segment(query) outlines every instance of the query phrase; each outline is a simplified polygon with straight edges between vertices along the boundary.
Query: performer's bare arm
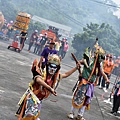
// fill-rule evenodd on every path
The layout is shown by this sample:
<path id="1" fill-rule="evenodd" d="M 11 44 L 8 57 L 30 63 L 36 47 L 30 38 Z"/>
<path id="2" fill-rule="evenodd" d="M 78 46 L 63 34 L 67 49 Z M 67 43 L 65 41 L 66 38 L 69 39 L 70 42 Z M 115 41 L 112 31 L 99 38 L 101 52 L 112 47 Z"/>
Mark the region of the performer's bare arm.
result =
<path id="1" fill-rule="evenodd" d="M 98 83 L 100 77 L 98 76 L 97 75 L 94 85 L 95 87 Z"/>
<path id="2" fill-rule="evenodd" d="M 109 83 L 110 82 L 107 76 L 104 72 L 102 66 L 101 68 L 101 73 L 104 78 L 106 81 L 107 82 Z"/>
<path id="3" fill-rule="evenodd" d="M 79 69 L 80 65 L 80 64 L 79 62 L 76 67 L 67 72 L 66 71 L 63 75 L 62 73 L 62 78 L 65 78 L 69 76 L 73 73 L 78 69 Z"/>
<path id="4" fill-rule="evenodd" d="M 106 82 L 110 82 L 107 76 L 103 71 L 102 74 L 102 75 L 106 81 Z"/>
<path id="5" fill-rule="evenodd" d="M 43 86 L 47 89 L 54 95 L 56 96 L 57 95 L 54 89 L 52 88 L 47 84 L 39 77 L 37 77 L 36 80 L 37 83 Z"/>
<path id="6" fill-rule="evenodd" d="M 42 62 L 44 58 L 45 57 L 41 56 L 40 61 L 40 68 L 42 66 Z"/>

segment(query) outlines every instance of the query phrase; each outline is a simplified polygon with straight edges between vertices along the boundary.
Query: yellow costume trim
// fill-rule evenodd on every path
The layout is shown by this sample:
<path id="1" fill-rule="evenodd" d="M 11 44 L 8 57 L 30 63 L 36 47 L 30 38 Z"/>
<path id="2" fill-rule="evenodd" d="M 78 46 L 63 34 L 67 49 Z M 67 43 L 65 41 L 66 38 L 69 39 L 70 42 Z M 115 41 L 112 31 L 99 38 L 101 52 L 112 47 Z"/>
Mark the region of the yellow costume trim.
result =
<path id="1" fill-rule="evenodd" d="M 79 84 L 77 89 L 75 91 L 72 99 L 72 103 L 73 107 L 78 109 L 82 107 L 84 103 L 85 99 L 85 97 L 83 101 L 80 105 L 76 105 L 74 102 L 74 96 L 78 90 L 81 85 L 82 87 L 82 84 L 87 84 L 88 83 L 84 78 Z"/>
<path id="2" fill-rule="evenodd" d="M 60 65 L 60 60 L 59 56 L 55 54 L 50 54 L 52 55 L 48 55 L 48 62 L 53 64 Z"/>
<path id="3" fill-rule="evenodd" d="M 38 114 L 36 116 L 26 117 L 21 120 L 35 120 L 40 116 L 40 112 L 38 112 Z"/>
<path id="4" fill-rule="evenodd" d="M 25 92 L 21 98 L 18 103 L 18 105 L 21 105 L 23 101 L 28 93 L 29 87 Z"/>

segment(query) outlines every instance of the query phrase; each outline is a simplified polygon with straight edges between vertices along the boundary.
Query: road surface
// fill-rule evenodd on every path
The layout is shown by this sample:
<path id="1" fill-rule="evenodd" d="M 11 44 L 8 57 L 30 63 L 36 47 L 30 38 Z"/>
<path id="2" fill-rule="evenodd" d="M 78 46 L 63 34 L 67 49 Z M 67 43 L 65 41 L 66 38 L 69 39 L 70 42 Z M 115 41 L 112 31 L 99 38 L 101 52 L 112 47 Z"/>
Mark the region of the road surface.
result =
<path id="1" fill-rule="evenodd" d="M 39 59 L 40 57 L 32 53 L 28 53 L 27 49 L 28 47 L 26 44 L 24 49 L 21 53 L 15 52 L 15 51 L 11 49 L 7 49 L 8 45 L 12 42 L 10 41 L 6 41 L 0 40 L 0 120 L 17 120 L 17 116 L 16 118 L 15 113 L 17 110 L 18 106 L 17 104 L 19 100 L 22 95 L 26 90 L 28 86 L 28 84 L 32 79 L 31 66 L 34 59 L 37 58 Z M 69 77 L 61 81 L 57 89 L 57 93 L 59 95 L 55 97 L 56 96 L 50 95 L 49 99 L 43 100 L 43 104 L 42 106 L 40 119 L 43 120 L 68 120 L 67 115 L 69 112 L 71 107 L 72 89 L 76 81 L 77 81 L 78 71 L 77 71 Z M 91 110 L 85 112 L 85 116 L 86 120 L 119 120 L 120 118 L 120 117 L 115 117 L 110 114 L 111 109 L 112 105 L 106 101 L 104 101 L 108 99 L 109 93 L 104 93 L 101 89 L 95 88 L 95 93 L 93 99 L 91 103 Z M 73 60 L 67 59 L 70 58 L 66 56 L 61 65 L 61 73 L 63 73 L 67 71 L 72 68 L 75 64 Z M 115 76 L 114 75 L 112 78 L 113 82 L 115 78 Z M 110 90 L 112 86 L 111 84 L 110 88 Z"/>

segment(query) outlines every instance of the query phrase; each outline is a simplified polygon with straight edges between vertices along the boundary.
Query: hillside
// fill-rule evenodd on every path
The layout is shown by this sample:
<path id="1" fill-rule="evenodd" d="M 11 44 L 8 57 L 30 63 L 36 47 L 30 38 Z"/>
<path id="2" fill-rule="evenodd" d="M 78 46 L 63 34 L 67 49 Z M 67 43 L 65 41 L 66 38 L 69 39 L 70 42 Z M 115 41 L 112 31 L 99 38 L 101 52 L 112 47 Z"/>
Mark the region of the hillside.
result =
<path id="1" fill-rule="evenodd" d="M 36 15 L 62 24 L 69 26 L 73 28 L 72 33 L 77 33 L 81 31 L 82 31 L 83 27 L 86 27 L 87 22 L 88 24 L 92 22 L 92 23 L 96 23 L 100 24 L 103 23 L 107 23 L 111 25 L 115 28 L 116 31 L 120 31 L 119 21 L 120 21 L 117 17 L 113 15 L 112 11 L 116 9 L 116 8 L 108 6 L 105 5 L 98 2 L 94 2 L 94 0 L 66 0 L 68 1 L 62 0 L 33 0 L 29 0 L 25 1 L 21 0 L 0 0 L 0 9 L 3 13 L 4 14 L 6 19 L 10 21 L 10 20 L 14 20 L 16 15 L 19 11 L 27 12 L 31 14 L 32 15 Z M 103 1 L 108 2 L 108 1 L 113 4 L 114 5 L 116 5 L 111 2 L 111 0 L 98 0 L 96 1 L 105 2 Z"/>

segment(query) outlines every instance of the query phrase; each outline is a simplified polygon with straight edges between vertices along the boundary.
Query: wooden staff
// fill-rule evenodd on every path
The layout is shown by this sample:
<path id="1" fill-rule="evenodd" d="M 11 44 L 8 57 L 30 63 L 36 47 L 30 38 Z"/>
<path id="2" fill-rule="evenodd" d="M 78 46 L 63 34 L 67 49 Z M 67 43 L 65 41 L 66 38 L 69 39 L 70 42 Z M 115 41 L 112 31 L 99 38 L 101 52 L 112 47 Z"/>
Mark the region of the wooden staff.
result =
<path id="1" fill-rule="evenodd" d="M 79 83 L 80 79 L 81 81 L 80 76 L 79 78 L 74 86 L 72 90 L 72 92 L 74 92 L 76 88 Z M 79 62 L 76 57 L 72 52 L 71 54 L 77 65 L 78 61 Z M 78 70 L 81 77 L 81 73 L 80 68 Z"/>
<path id="2" fill-rule="evenodd" d="M 77 65 L 78 62 L 79 64 L 79 62 L 76 57 L 72 52 L 71 54 L 73 58 Z M 80 67 L 78 70 L 81 75 Z"/>

